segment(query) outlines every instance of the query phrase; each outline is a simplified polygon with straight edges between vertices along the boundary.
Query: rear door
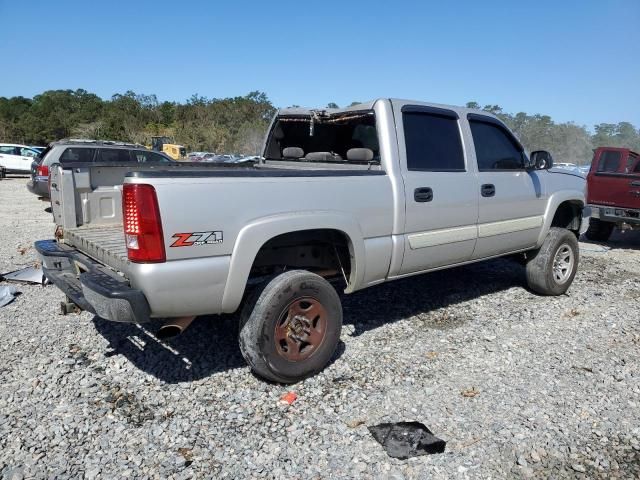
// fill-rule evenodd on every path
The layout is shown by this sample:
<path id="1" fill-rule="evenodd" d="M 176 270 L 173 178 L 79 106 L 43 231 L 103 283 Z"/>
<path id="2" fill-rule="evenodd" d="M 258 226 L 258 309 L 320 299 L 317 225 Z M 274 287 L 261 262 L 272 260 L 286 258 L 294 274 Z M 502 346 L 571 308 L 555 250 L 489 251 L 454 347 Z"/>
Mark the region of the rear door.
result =
<path id="1" fill-rule="evenodd" d="M 546 196 L 539 175 L 549 174 L 545 171 L 526 171 L 524 150 L 520 143 L 502 123 L 492 117 L 469 113 L 468 118 L 474 146 L 478 172 L 479 187 L 476 193 L 479 200 L 478 231 L 478 239 L 473 255 L 474 259 L 488 257 L 535 246 L 541 230 L 546 203 Z"/>
<path id="2" fill-rule="evenodd" d="M 397 123 L 401 168 L 406 194 L 406 215 L 404 233 L 404 255 L 400 273 L 406 274 L 450 265 L 470 260 L 477 238 L 478 195 L 478 183 L 473 171 L 468 168 L 458 114 L 453 110 L 399 103 L 394 105 Z"/>
<path id="3" fill-rule="evenodd" d="M 19 169 L 27 173 L 31 171 L 31 165 L 34 160 L 39 156 L 39 152 L 30 148 L 24 147 L 19 147 L 18 150 L 19 158 L 19 162 L 20 166 Z"/>
<path id="4" fill-rule="evenodd" d="M 640 160 L 638 155 L 625 149 L 609 148 L 602 148 L 597 150 L 588 179 L 588 203 L 596 205 L 608 205 L 636 209 L 640 208 Z"/>

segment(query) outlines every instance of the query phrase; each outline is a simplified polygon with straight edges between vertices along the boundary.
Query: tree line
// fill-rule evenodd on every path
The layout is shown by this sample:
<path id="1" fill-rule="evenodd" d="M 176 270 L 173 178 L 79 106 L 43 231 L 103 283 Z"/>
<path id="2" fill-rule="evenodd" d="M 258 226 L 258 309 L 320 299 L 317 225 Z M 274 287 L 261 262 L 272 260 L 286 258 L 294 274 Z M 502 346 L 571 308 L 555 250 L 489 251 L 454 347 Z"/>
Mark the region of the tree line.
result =
<path id="1" fill-rule="evenodd" d="M 143 95 L 128 91 L 123 94 L 116 94 L 106 101 L 85 90 L 50 90 L 31 98 L 19 97 L 0 97 L 0 142 L 12 142 L 33 145 L 43 145 L 62 138 L 82 138 L 105 139 L 150 144 L 150 136 L 165 135 L 174 138 L 176 143 L 185 145 L 188 151 L 211 151 L 219 153 L 259 154 L 267 127 L 277 109 L 263 92 L 255 91 L 244 96 L 227 98 L 210 98 L 194 95 L 184 103 L 161 101 L 154 95 Z M 628 122 L 597 124 L 592 133 L 584 126 L 572 122 L 556 123 L 549 115 L 505 112 L 499 105 L 480 106 L 477 102 L 470 102 L 465 106 L 485 110 L 495 114 L 511 128 L 529 150 L 542 149 L 552 152 L 556 161 L 586 164 L 590 162 L 593 149 L 599 146 L 626 147 L 640 152 L 640 130 Z M 331 102 L 326 108 L 338 108 L 337 104 Z"/>

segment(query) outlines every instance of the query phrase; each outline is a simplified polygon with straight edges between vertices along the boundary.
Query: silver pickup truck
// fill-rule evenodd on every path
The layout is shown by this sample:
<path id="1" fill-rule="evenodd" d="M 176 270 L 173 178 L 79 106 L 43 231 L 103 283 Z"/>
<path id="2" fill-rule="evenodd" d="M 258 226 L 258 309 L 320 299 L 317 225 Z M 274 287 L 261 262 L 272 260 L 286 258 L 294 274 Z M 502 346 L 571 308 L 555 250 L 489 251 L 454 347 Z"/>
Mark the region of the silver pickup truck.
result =
<path id="1" fill-rule="evenodd" d="M 413 101 L 382 99 L 342 109 L 286 109 L 278 111 L 267 133 L 262 159 L 252 166 L 156 166 L 84 164 L 52 167 L 50 182 L 52 207 L 56 225 L 56 239 L 35 242 L 47 277 L 80 307 L 110 321 L 143 322 L 159 317 L 180 330 L 196 315 L 241 312 L 239 340 L 244 357 L 257 374 L 277 382 L 294 382 L 322 370 L 338 344 L 342 321 L 341 303 L 336 286 L 348 293 L 391 280 L 506 255 L 518 255 L 525 265 L 529 288 L 543 295 L 561 295 L 571 285 L 578 265 L 578 237 L 586 228 L 585 179 L 565 171 L 553 171 L 551 154 L 539 150 L 527 156 L 519 140 L 495 117 L 483 111 Z"/>

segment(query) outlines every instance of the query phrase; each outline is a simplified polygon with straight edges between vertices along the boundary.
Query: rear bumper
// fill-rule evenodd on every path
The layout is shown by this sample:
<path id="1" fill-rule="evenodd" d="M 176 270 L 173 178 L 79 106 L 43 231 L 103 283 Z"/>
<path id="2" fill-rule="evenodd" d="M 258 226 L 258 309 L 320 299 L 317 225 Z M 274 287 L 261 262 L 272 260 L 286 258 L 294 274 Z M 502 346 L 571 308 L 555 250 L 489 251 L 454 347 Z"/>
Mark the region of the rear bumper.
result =
<path id="1" fill-rule="evenodd" d="M 56 242 L 52 240 L 42 240 L 35 242 L 35 247 L 42 260 L 44 275 L 69 297 L 78 306 L 107 320 L 132 323 L 142 323 L 148 321 L 150 316 L 150 309 L 147 300 L 142 292 L 131 287 L 126 279 L 118 276 L 100 264 L 73 248 Z"/>
<path id="2" fill-rule="evenodd" d="M 591 216 L 606 222 L 619 223 L 626 223 L 632 225 L 640 225 L 640 209 L 635 209 L 621 208 L 613 206 L 608 206 L 590 205 L 592 211 Z"/>
<path id="3" fill-rule="evenodd" d="M 35 181 L 33 179 L 28 181 L 26 185 L 29 192 L 36 195 L 40 197 L 44 197 L 49 198 L 48 181 L 37 180 L 38 176 Z"/>

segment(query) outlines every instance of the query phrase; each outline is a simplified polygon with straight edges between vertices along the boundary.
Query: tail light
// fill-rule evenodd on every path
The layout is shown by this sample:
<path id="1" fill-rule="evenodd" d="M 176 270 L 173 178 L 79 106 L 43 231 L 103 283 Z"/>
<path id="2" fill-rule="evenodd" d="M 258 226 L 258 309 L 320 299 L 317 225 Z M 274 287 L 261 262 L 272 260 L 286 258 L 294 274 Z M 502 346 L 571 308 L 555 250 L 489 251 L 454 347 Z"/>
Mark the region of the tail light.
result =
<path id="1" fill-rule="evenodd" d="M 36 170 L 37 176 L 49 176 L 49 167 L 47 166 L 39 165 Z"/>
<path id="2" fill-rule="evenodd" d="M 123 220 L 126 245 L 129 260 L 141 263 L 158 263 L 166 261 L 163 233 L 156 193 L 153 186 L 145 184 L 125 184 L 123 188 Z"/>

